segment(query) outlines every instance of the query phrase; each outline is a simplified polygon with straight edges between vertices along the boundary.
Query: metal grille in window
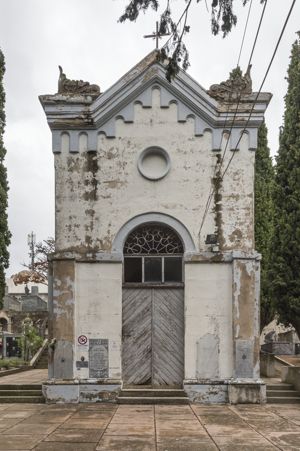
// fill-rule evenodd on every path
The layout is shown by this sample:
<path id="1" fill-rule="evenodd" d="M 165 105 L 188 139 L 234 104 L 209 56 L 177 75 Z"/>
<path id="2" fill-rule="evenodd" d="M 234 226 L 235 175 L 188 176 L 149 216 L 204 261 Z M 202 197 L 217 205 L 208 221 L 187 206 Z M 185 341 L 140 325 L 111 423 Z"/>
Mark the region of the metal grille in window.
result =
<path id="1" fill-rule="evenodd" d="M 149 226 L 144 226 L 133 231 L 128 237 L 124 246 L 124 255 L 141 254 L 183 254 L 183 245 L 176 233 L 167 227 L 153 225 Z"/>

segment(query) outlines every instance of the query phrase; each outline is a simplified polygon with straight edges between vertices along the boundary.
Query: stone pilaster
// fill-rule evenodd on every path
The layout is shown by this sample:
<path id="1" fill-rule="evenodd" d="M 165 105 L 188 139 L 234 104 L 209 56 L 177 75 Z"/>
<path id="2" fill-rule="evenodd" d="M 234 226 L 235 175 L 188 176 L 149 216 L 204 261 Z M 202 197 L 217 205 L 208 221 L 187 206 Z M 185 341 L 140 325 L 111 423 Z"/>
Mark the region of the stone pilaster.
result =
<path id="1" fill-rule="evenodd" d="M 255 255 L 251 256 L 242 256 L 233 254 L 233 328 L 234 378 L 241 378 L 254 379 L 259 378 L 259 287 L 260 267 L 259 256 Z"/>
<path id="2" fill-rule="evenodd" d="M 51 334 L 52 342 L 50 345 L 50 364 L 49 377 L 53 377 L 59 379 L 73 379 L 73 373 L 74 336 L 75 298 L 75 260 L 65 260 L 55 261 L 52 262 L 53 268 L 53 290 L 52 301 L 50 301 L 51 313 L 50 311 Z"/>

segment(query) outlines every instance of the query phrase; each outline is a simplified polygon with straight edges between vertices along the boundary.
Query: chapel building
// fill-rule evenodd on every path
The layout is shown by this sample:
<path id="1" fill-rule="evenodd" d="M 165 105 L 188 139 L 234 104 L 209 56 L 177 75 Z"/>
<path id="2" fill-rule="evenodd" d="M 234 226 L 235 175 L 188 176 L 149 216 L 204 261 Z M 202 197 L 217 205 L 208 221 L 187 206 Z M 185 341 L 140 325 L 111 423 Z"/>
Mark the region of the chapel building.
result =
<path id="1" fill-rule="evenodd" d="M 254 176 L 258 129 L 272 94 L 252 92 L 250 73 L 236 73 L 227 80 L 206 90 L 182 70 L 170 84 L 166 79 L 164 65 L 153 51 L 104 93 L 96 85 L 68 79 L 61 68 L 57 94 L 39 96 L 51 130 L 55 167 L 55 228 L 56 250 L 50 259 L 49 290 L 51 350 L 48 379 L 43 388 L 48 402 L 78 402 L 82 401 L 117 400 L 121 389 L 142 386 L 166 388 L 183 387 L 190 400 L 198 402 L 265 402 L 265 386 L 260 377 L 259 354 L 259 279 L 260 255 L 255 251 L 254 230 Z"/>

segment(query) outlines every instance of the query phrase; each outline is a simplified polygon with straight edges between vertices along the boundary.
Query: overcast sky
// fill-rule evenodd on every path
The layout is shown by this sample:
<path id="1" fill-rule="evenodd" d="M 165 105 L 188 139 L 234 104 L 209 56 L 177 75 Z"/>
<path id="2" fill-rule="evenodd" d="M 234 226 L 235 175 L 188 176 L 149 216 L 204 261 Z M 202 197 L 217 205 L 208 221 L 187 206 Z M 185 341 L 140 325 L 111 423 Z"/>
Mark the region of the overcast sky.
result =
<path id="1" fill-rule="evenodd" d="M 13 236 L 10 248 L 10 266 L 7 277 L 23 268 L 20 263 L 28 260 L 27 233 L 34 231 L 38 241 L 54 235 L 54 180 L 53 157 L 51 150 L 51 135 L 38 96 L 57 92 L 58 68 L 59 63 L 69 78 L 86 80 L 100 85 L 102 93 L 155 47 L 153 39 L 144 39 L 142 35 L 152 33 L 159 15 L 151 11 L 140 17 L 136 23 L 121 24 L 116 22 L 128 0 L 0 0 L 0 44 L 6 60 L 6 73 L 4 82 L 6 94 L 6 111 L 7 121 L 5 137 L 7 152 L 6 162 L 10 187 L 9 196 L 9 226 Z M 211 36 L 209 16 L 205 6 L 205 0 L 200 1 L 193 6 L 190 16 L 191 33 L 186 40 L 190 53 L 191 66 L 189 72 L 204 88 L 227 79 L 229 73 L 236 65 L 248 8 L 237 7 L 238 25 L 227 39 Z M 271 153 L 275 156 L 278 146 L 278 130 L 282 122 L 284 107 L 283 101 L 287 86 L 285 78 L 292 44 L 296 38 L 295 32 L 299 30 L 300 4 L 299 0 L 294 9 L 263 91 L 273 92 L 273 98 L 266 115 Z M 253 60 L 252 77 L 254 90 L 258 90 L 292 1 L 269 0 Z M 254 0 L 240 66 L 245 72 L 262 8 L 259 0 Z M 172 9 L 178 18 L 184 0 L 171 0 Z M 236 5 L 243 0 L 235 0 Z"/>

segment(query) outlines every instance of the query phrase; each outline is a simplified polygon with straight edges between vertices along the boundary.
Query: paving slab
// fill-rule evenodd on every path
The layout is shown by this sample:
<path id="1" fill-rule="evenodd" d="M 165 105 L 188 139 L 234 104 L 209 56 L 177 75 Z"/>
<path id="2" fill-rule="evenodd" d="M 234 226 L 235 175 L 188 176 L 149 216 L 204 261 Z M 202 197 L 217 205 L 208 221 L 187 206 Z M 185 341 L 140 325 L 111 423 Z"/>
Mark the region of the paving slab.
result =
<path id="1" fill-rule="evenodd" d="M 18 418 L 16 419 L 6 419 L 0 420 L 0 433 L 4 433 L 2 432 L 6 430 L 6 429 L 15 425 L 22 421 L 22 419 Z"/>
<path id="2" fill-rule="evenodd" d="M 74 447 L 74 443 L 58 442 L 42 442 L 37 445 L 34 449 L 34 451 L 95 451 L 95 444 L 93 443 L 77 443 Z"/>
<path id="3" fill-rule="evenodd" d="M 70 418 L 71 414 L 67 414 L 59 415 L 60 414 L 54 415 L 38 415 L 34 414 L 34 415 L 28 417 L 23 420 L 23 423 L 26 424 L 30 425 L 31 424 L 35 424 L 38 428 L 40 424 L 62 423 L 63 422 Z"/>
<path id="4" fill-rule="evenodd" d="M 300 431 L 298 432 L 273 432 L 269 434 L 268 435 L 269 440 L 276 445 L 281 448 L 285 450 L 299 450 L 300 448 Z"/>
<path id="5" fill-rule="evenodd" d="M 18 424 L 8 428 L 4 431 L 2 432 L 3 436 L 10 435 L 21 435 L 36 434 L 36 433 L 45 435 L 49 434 L 55 430 L 59 425 L 59 423 L 51 424 L 39 424 L 38 426 L 35 424 L 24 424 L 22 421 Z M 1 438 L 2 440 L 2 435 Z"/>
<path id="6" fill-rule="evenodd" d="M 277 450 L 278 451 L 279 448 L 271 445 L 245 444 L 237 444 L 231 443 L 233 444 L 219 446 L 219 450 L 222 451 L 273 451 Z"/>
<path id="7" fill-rule="evenodd" d="M 15 384 L 19 385 L 26 384 L 41 384 L 48 379 L 48 370 L 46 369 L 31 369 L 33 370 L 29 370 L 18 373 L 0 377 L 0 385 L 9 384 Z"/>
<path id="8" fill-rule="evenodd" d="M 200 415 L 228 415 L 230 412 L 226 406 L 207 406 L 197 405 L 193 404 L 195 405 L 191 405 L 192 409 L 193 410 L 195 414 Z"/>
<path id="9" fill-rule="evenodd" d="M 274 446 L 265 438 L 258 434 L 253 431 L 253 433 L 239 436 L 236 435 L 232 436 L 217 436 L 213 439 L 220 449 L 229 449 L 233 447 L 240 447 L 241 450 L 245 446 L 252 446 L 252 450 L 256 450 L 256 447 L 264 447 L 266 448 L 270 447 L 274 450 Z"/>
<path id="10" fill-rule="evenodd" d="M 97 443 L 100 439 L 104 432 L 104 429 L 78 429 L 60 428 L 45 438 L 45 441 L 60 442 L 66 442 L 75 444 L 80 443 Z"/>
<path id="11" fill-rule="evenodd" d="M 98 420 L 105 419 L 103 420 L 111 419 L 112 415 L 112 413 L 111 412 L 107 412 L 87 411 L 80 410 L 72 414 L 72 419 L 83 419 Z M 128 416 L 124 416 L 126 419 Z M 123 417 L 123 416 L 121 417 L 122 419 Z"/>
<path id="12" fill-rule="evenodd" d="M 172 438 L 182 438 L 180 437 L 189 438 L 187 437 L 194 438 L 200 438 L 207 437 L 207 434 L 205 430 L 198 421 L 191 422 L 175 421 L 167 421 L 160 423 L 156 423 L 156 428 L 158 440 L 160 440 L 167 437 Z"/>
<path id="13" fill-rule="evenodd" d="M 164 451 L 214 451 L 218 449 L 222 451 L 264 451 L 275 450 L 289 451 L 300 450 L 300 424 L 296 424 L 300 416 L 300 406 L 291 405 L 277 406 L 202 406 L 198 405 L 184 406 L 161 405 L 157 406 L 130 405 L 92 404 L 73 405 L 48 405 L 42 404 L 33 406 L 16 404 L 0 411 L 0 451 L 10 450 L 65 451 L 118 450 L 131 451 L 149 450 Z"/>
<path id="14" fill-rule="evenodd" d="M 184 439 L 171 439 L 162 441 L 158 441 L 157 446 L 157 451 L 187 451 L 185 450 L 192 451 L 214 451 L 218 450 L 217 446 L 213 443 L 211 439 L 200 439 L 186 438 Z"/>
<path id="15" fill-rule="evenodd" d="M 271 432 L 295 432 L 299 431 L 299 426 L 285 419 L 279 418 L 275 420 L 273 419 L 253 420 L 255 419 L 248 420 L 249 425 L 255 429 L 263 434 Z"/>
<path id="16" fill-rule="evenodd" d="M 1 434 L 0 443 L 0 449 L 1 451 L 12 450 L 18 450 L 22 449 L 25 450 L 29 450 L 33 449 L 35 445 L 36 445 L 43 439 L 43 435 L 14 435 L 16 434 L 11 435 L 7 435 Z"/>
<path id="17" fill-rule="evenodd" d="M 156 451 L 155 441 L 154 437 L 150 438 L 135 436 L 123 437 L 125 436 L 115 436 L 105 435 L 96 449 L 98 451 Z"/>
<path id="18" fill-rule="evenodd" d="M 110 419 L 105 420 L 101 419 L 102 420 L 96 419 L 98 420 L 82 419 L 75 419 L 71 418 L 69 419 L 63 423 L 63 428 L 76 429 L 78 428 L 83 429 L 105 429 L 108 424 L 110 420 Z"/>
<path id="19" fill-rule="evenodd" d="M 26 410 L 31 411 L 35 411 L 37 412 L 43 410 L 43 406 L 45 406 L 45 404 L 31 404 L 25 403 L 19 404 L 21 403 L 18 403 L 14 404 L 8 404 L 7 411 L 17 411 L 22 410 L 22 411 Z"/>
<path id="20" fill-rule="evenodd" d="M 154 422 L 152 425 L 151 423 L 147 425 L 141 424 L 143 425 L 131 424 L 125 424 L 113 423 L 113 420 L 108 426 L 106 430 L 105 434 L 110 435 L 114 435 L 121 436 L 119 435 L 131 436 L 150 437 L 155 435 L 155 433 Z"/>
<path id="21" fill-rule="evenodd" d="M 0 413 L 0 418 L 3 419 L 23 419 L 31 416 L 32 415 L 32 411 L 27 411 L 29 410 L 24 411 L 20 410 L 21 411 L 11 411 Z"/>

